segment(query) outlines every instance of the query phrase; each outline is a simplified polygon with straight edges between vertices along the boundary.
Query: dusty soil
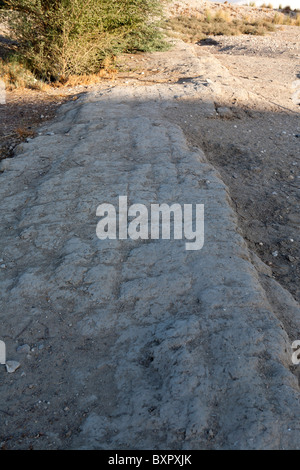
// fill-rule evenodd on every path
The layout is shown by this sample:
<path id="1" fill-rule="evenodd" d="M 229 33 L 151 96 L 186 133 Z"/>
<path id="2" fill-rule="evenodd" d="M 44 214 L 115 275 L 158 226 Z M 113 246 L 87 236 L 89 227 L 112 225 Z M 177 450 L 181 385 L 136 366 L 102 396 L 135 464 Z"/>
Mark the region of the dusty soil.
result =
<path id="1" fill-rule="evenodd" d="M 180 108 L 180 114 L 170 117 L 177 123 L 181 123 L 190 142 L 203 148 L 208 158 L 219 170 L 223 179 L 228 186 L 237 211 L 244 234 L 250 245 L 266 263 L 271 266 L 275 277 L 299 300 L 300 252 L 299 227 L 300 179 L 299 167 L 300 163 L 300 131 L 299 106 L 293 102 L 292 97 L 295 91 L 292 85 L 299 78 L 300 66 L 300 28 L 287 27 L 267 37 L 248 37 L 214 38 L 218 45 L 202 47 L 215 56 L 229 71 L 233 77 L 237 77 L 245 90 L 256 95 L 256 99 L 232 102 L 225 95 L 215 106 L 228 106 L 232 112 L 232 116 L 201 120 L 197 119 L 197 104 L 192 103 Z"/>
<path id="2" fill-rule="evenodd" d="M 0 105 L 0 118 L 1 122 L 0 135 L 0 160 L 7 158 L 13 157 L 15 147 L 25 139 L 35 136 L 38 128 L 42 123 L 55 117 L 57 108 L 70 97 L 66 94 L 59 94 L 39 92 L 24 89 L 11 92 L 7 92 L 7 100 L 6 105 Z"/>

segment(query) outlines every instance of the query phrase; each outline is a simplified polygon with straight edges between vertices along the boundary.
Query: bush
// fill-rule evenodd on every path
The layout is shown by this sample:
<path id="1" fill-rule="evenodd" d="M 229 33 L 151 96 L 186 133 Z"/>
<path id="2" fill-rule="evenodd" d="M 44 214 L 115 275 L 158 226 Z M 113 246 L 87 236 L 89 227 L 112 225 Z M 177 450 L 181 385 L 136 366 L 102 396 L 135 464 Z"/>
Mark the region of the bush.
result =
<path id="1" fill-rule="evenodd" d="M 160 18 L 162 1 L 158 0 L 14 0 L 5 0 L 5 5 L 13 10 L 11 15 L 10 26 L 18 44 L 18 51 L 19 59 L 37 76 L 51 80 L 65 79 L 74 74 L 78 75 L 98 72 L 105 58 L 114 56 L 121 52 L 162 49 L 165 44 L 153 18 Z"/>

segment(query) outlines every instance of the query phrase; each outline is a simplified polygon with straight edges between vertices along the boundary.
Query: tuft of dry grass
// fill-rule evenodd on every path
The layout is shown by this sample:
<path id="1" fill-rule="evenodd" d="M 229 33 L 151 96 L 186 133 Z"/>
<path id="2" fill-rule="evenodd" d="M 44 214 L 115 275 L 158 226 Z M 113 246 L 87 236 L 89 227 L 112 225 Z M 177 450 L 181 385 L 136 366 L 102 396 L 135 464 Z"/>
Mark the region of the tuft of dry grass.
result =
<path id="1" fill-rule="evenodd" d="M 42 91 L 46 91 L 49 86 L 45 82 L 36 79 L 32 73 L 22 65 L 15 61 L 11 61 L 8 59 L 4 60 L 0 58 L 0 79 L 4 81 L 7 90 L 10 91 L 19 88 L 28 88 L 34 90 Z"/>
<path id="2" fill-rule="evenodd" d="M 111 58 L 108 57 L 104 59 L 102 68 L 100 69 L 98 73 L 91 74 L 87 74 L 75 75 L 77 74 L 69 75 L 67 78 L 61 77 L 59 82 L 57 82 L 53 85 L 57 86 L 64 85 L 64 86 L 73 87 L 80 85 L 85 85 L 87 86 L 97 84 L 105 79 L 114 80 L 117 75 L 117 70 L 115 67 L 116 58 L 115 56 Z"/>
<path id="3" fill-rule="evenodd" d="M 71 75 L 66 78 L 62 76 L 59 81 L 48 83 L 42 80 L 36 79 L 34 75 L 24 66 L 14 61 L 4 60 L 0 58 L 0 79 L 4 81 L 7 91 L 11 91 L 17 89 L 28 89 L 45 92 L 49 91 L 52 88 L 56 88 L 65 86 L 72 87 L 83 85 L 89 86 L 100 82 L 105 79 L 114 80 L 117 74 L 117 71 L 110 61 L 106 63 L 106 67 L 101 68 L 99 72 L 94 74 Z"/>
<path id="4" fill-rule="evenodd" d="M 19 138 L 24 139 L 32 137 L 36 134 L 35 133 L 27 128 L 23 127 L 18 127 L 20 128 L 15 129 L 14 133 L 15 132 Z"/>

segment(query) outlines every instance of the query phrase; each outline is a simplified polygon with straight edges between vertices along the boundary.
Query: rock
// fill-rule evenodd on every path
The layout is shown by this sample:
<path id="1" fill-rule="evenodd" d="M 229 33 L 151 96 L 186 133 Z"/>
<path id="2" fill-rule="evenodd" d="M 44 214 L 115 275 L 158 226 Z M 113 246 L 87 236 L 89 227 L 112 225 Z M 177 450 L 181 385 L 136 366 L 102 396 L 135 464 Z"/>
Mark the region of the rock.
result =
<path id="1" fill-rule="evenodd" d="M 30 346 L 27 344 L 23 344 L 25 345 L 21 345 L 17 347 L 17 352 L 22 353 L 22 354 L 25 353 L 29 353 L 30 351 Z"/>
<path id="2" fill-rule="evenodd" d="M 231 109 L 227 107 L 221 107 L 217 108 L 217 110 L 218 115 L 222 118 L 229 119 L 233 118 L 233 113 Z"/>
<path id="3" fill-rule="evenodd" d="M 13 373 L 20 367 L 20 363 L 16 361 L 7 361 L 6 364 L 6 368 L 8 373 Z"/>
<path id="4" fill-rule="evenodd" d="M 218 42 L 212 38 L 205 38 L 199 41 L 199 45 L 206 46 L 215 46 L 219 45 L 219 42 Z"/>
<path id="5" fill-rule="evenodd" d="M 257 256 L 255 252 L 249 251 L 250 256 L 252 264 L 253 264 L 258 272 L 266 276 L 271 277 L 272 275 L 272 269 L 268 266 Z"/>

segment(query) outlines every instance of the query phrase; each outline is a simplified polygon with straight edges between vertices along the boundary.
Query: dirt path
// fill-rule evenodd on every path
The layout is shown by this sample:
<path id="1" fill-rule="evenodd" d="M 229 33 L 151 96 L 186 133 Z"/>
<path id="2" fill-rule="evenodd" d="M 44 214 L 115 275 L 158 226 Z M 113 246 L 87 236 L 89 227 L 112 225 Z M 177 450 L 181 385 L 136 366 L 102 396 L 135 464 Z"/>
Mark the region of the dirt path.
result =
<path id="1" fill-rule="evenodd" d="M 2 380 L 0 401 L 2 449 L 33 449 L 283 449 L 299 448 L 299 406 L 298 369 L 291 363 L 291 343 L 299 333 L 299 304 L 273 279 L 271 270 L 250 251 L 241 233 L 230 194 L 220 175 L 199 148 L 189 146 L 183 132 L 190 138 L 188 112 L 200 126 L 205 122 L 224 123 L 216 113 L 215 98 L 230 94 L 231 100 L 256 99 L 209 53 L 199 55 L 193 47 L 180 43 L 171 53 L 152 56 L 158 70 L 122 79 L 111 87 L 99 89 L 63 106 L 55 120 L 40 129 L 40 135 L 19 147 L 15 157 L 1 161 L 1 258 L 1 337 L 7 344 L 8 358 L 20 361 L 21 366 L 12 376 L 1 369 Z M 205 204 L 205 244 L 201 251 L 186 251 L 184 240 L 99 240 L 96 236 L 96 207 L 103 202 L 117 204 L 119 195 L 128 195 L 130 203 Z M 169 72 L 168 79 L 160 70 L 163 65 Z"/>
<path id="2" fill-rule="evenodd" d="M 300 87 L 300 32 L 298 27 L 285 27 L 265 37 L 252 37 L 246 36 L 210 38 L 218 43 L 211 46 L 194 45 L 194 52 L 199 60 L 199 72 L 206 90 L 208 112 L 205 118 L 199 110 L 199 97 L 178 100 L 176 109 L 165 115 L 182 128 L 190 144 L 204 150 L 207 157 L 219 171 L 228 188 L 239 218 L 239 223 L 251 249 L 272 269 L 273 275 L 282 285 L 290 291 L 296 300 L 300 301 L 299 280 L 300 272 L 299 207 L 299 159 L 300 131 L 299 106 L 295 93 Z M 132 83 L 173 82 L 181 81 L 186 86 L 195 75 L 187 60 L 185 72 L 178 70 L 170 58 L 169 62 L 164 54 L 149 55 L 145 54 L 126 63 L 132 74 L 127 74 L 126 81 L 131 75 Z"/>

